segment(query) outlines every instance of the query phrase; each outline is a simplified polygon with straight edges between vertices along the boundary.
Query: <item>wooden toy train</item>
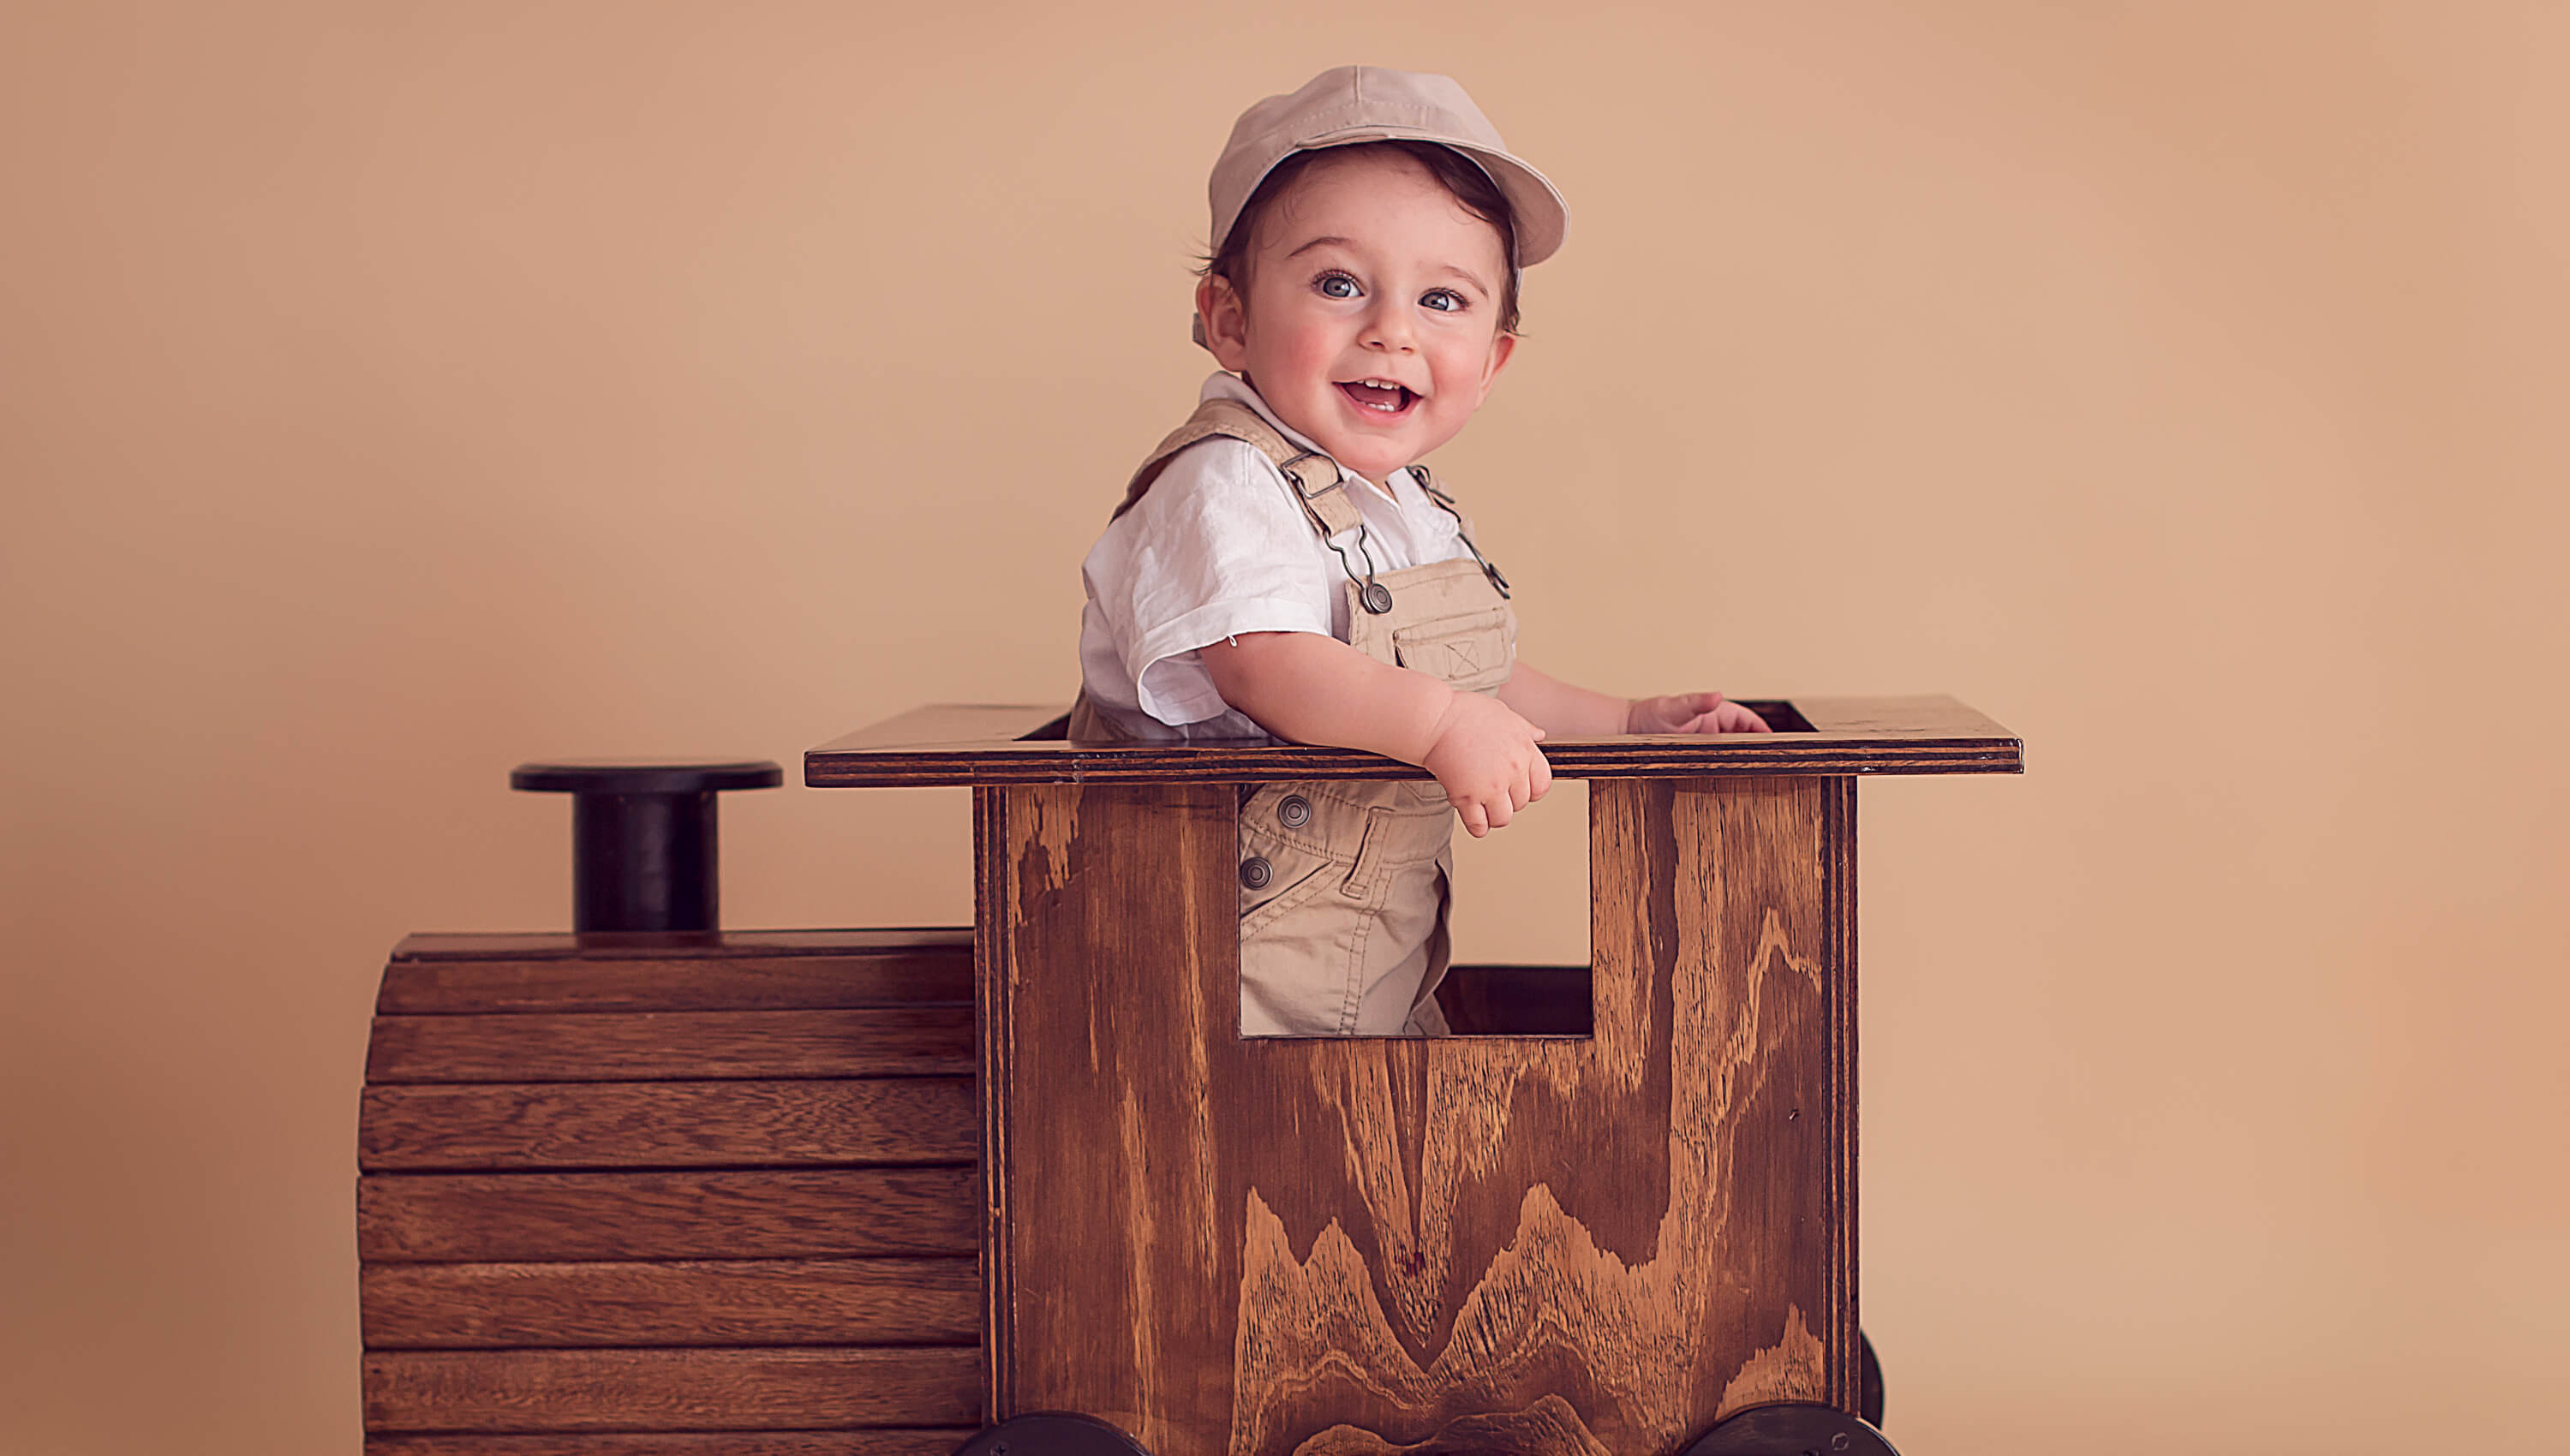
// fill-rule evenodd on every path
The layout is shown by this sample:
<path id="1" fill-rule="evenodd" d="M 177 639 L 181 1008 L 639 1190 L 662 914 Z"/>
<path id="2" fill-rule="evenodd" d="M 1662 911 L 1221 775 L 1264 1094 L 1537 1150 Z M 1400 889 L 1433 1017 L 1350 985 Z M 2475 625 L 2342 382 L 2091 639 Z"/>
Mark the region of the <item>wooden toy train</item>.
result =
<path id="1" fill-rule="evenodd" d="M 1058 708 L 927 708 L 809 752 L 805 782 L 818 787 L 972 786 L 977 909 L 971 928 L 715 932 L 711 796 L 774 766 L 522 770 L 521 786 L 580 792 L 581 907 L 572 935 L 413 935 L 385 969 L 361 1110 L 357 1196 L 369 1456 L 1432 1456 L 1436 1453 L 1756 1456 L 1890 1452 L 1857 1314 L 1855 786 L 1864 775 L 2021 772 L 2019 743 L 1950 698 L 1759 702 L 1776 735 L 1547 742 L 1554 774 L 1590 781 L 1592 966 L 1457 967 L 1440 993 L 1459 1034 L 1448 1038 L 1244 1039 L 1237 1035 L 1237 784 L 1291 779 L 1421 777 L 1412 767 L 1354 751 L 1278 746 L 1100 746 L 1067 741 Z"/>

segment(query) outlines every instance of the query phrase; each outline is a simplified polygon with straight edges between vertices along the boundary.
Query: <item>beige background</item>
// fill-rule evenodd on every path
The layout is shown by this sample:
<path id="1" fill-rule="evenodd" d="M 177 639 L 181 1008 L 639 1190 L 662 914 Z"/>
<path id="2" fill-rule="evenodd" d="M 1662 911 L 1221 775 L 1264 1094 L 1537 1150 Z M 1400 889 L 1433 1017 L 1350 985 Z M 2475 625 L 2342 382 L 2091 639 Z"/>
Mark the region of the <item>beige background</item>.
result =
<path id="1" fill-rule="evenodd" d="M 1574 203 L 1569 247 L 1529 278 L 1526 345 L 1487 411 L 1441 459 L 1520 584 L 1530 659 L 1619 691 L 1953 692 L 2026 736 L 2027 777 L 1877 783 L 1865 791 L 1866 1321 L 1892 1363 L 1894 1436 L 1919 1453 L 2570 1451 L 2559 1408 L 2570 1341 L 2562 749 L 2570 241 L 2570 5 L 2314 3 L 1487 6 L 10 3 L 0 13 L 0 560 L 5 560 L 5 997 L 0 1036 L 0 1448 L 16 1454 L 350 1452 L 358 1443 L 351 1146 L 368 1011 L 384 952 L 407 929 L 556 928 L 569 919 L 566 805 L 504 788 L 530 756 L 698 751 L 779 757 L 924 700 L 1069 698 L 1082 553 L 1133 457 L 1183 413 L 1206 363 L 1183 332 L 1206 166 L 1241 106 L 1349 59 L 1454 73 Z M 726 909 L 734 926 L 965 922 L 969 829 L 958 793 L 786 791 L 728 801 Z M 1571 793 L 1472 857 L 1466 954 L 1580 954 L 1580 807 Z"/>

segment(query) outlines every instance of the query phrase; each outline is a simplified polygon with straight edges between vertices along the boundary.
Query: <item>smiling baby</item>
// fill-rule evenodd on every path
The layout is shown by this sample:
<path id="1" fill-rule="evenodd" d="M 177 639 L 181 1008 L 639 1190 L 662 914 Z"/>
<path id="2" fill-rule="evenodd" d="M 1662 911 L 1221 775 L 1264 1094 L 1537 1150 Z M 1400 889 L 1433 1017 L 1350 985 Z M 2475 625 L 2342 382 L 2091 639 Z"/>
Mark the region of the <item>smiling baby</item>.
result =
<path id="1" fill-rule="evenodd" d="M 1212 255 L 1196 290 L 1196 337 L 1222 367 L 1204 382 L 1196 412 L 1145 459 L 1083 567 L 1082 686 L 1071 733 L 1086 741 L 1273 738 L 1370 750 L 1425 768 L 1435 782 L 1315 781 L 1262 785 L 1241 804 L 1241 1035 L 1444 1034 L 1434 991 L 1447 966 L 1451 829 L 1458 818 L 1474 836 L 1504 825 L 1550 786 L 1542 738 L 1767 730 L 1755 714 L 1711 691 L 1630 700 L 1580 688 L 1517 661 L 1508 585 L 1421 459 L 1460 434 L 1515 351 L 1519 273 L 1560 247 L 1567 211 L 1551 183 L 1513 156 L 1458 83 L 1441 76 L 1343 66 L 1243 114 L 1211 175 Z"/>

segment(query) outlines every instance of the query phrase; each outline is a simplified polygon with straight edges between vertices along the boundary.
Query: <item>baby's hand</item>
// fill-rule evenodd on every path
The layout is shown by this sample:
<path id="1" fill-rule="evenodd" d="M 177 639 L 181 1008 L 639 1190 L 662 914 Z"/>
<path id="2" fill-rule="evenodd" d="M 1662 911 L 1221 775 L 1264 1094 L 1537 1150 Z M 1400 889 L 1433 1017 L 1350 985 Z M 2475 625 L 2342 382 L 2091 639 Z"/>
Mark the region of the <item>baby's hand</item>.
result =
<path id="1" fill-rule="evenodd" d="M 1509 823 L 1514 813 L 1544 794 L 1552 781 L 1548 766 L 1536 744 L 1544 732 L 1495 698 L 1472 692 L 1457 691 L 1437 726 L 1432 745 L 1422 761 L 1448 795 L 1466 829 L 1477 838 Z"/>
<path id="2" fill-rule="evenodd" d="M 1727 701 L 1719 692 L 1700 692 L 1632 700 L 1628 710 L 1625 733 L 1698 734 L 1773 731 L 1756 713 L 1737 703 Z"/>

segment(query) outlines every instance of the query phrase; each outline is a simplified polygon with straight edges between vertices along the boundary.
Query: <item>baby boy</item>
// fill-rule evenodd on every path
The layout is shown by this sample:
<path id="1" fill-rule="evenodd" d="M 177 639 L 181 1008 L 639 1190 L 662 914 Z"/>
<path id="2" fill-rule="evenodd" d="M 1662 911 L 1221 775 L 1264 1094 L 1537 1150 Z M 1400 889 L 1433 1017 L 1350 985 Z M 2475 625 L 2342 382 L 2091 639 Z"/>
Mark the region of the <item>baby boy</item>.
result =
<path id="1" fill-rule="evenodd" d="M 1507 582 L 1478 548 L 1471 525 L 1420 462 L 1463 430 L 1515 350 L 1519 272 L 1560 247 L 1567 211 L 1550 182 L 1512 155 L 1460 86 L 1446 77 L 1345 66 L 1244 113 L 1211 175 L 1212 254 L 1196 291 L 1196 335 L 1222 368 L 1205 382 L 1195 414 L 1146 458 L 1083 567 L 1082 686 L 1071 734 L 1088 740 L 1273 737 L 1369 750 L 1425 768 L 1435 783 L 1315 781 L 1259 786 L 1240 810 L 1242 1035 L 1442 1034 L 1433 992 L 1447 965 L 1451 825 L 1483 836 L 1542 796 L 1550 783 L 1542 738 L 1767 730 L 1755 714 L 1711 691 L 1630 700 L 1577 687 L 1516 660 Z"/>

